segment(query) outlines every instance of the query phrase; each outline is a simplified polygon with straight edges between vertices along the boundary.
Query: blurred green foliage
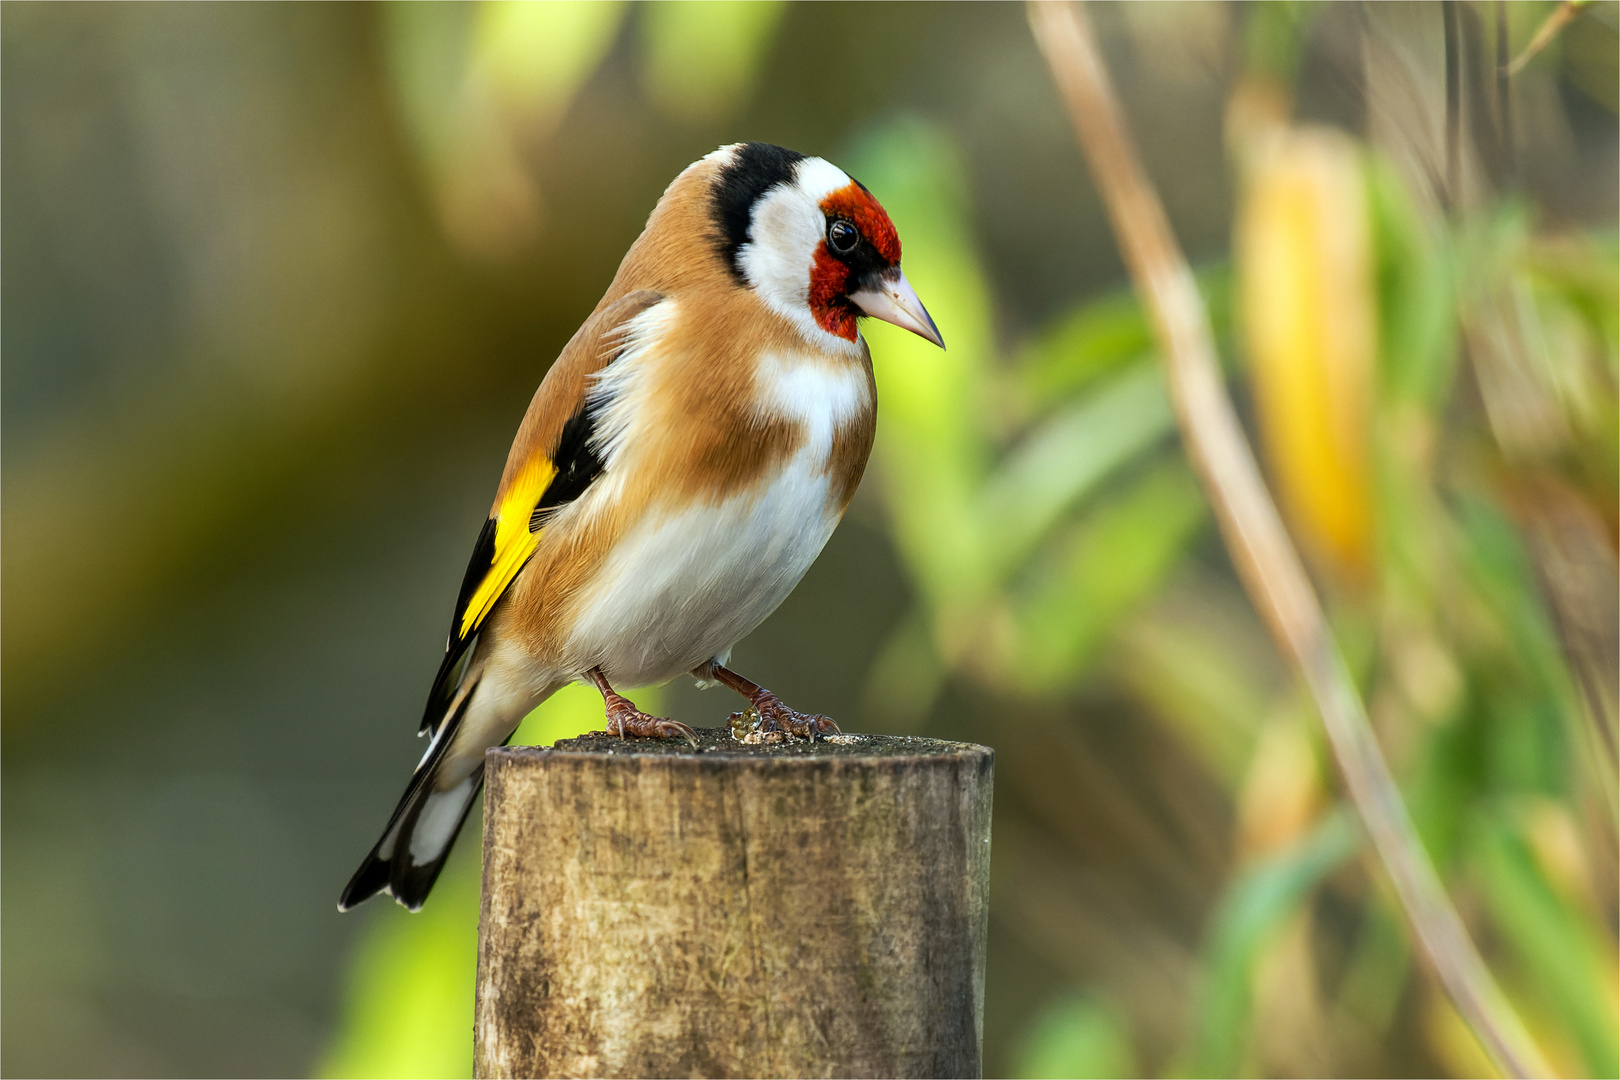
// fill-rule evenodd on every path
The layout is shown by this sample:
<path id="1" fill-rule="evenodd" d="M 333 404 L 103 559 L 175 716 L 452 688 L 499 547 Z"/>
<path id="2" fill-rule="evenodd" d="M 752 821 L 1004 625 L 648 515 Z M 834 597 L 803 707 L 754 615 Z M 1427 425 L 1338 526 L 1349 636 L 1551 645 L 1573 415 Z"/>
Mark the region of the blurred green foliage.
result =
<path id="1" fill-rule="evenodd" d="M 784 0 L 746 0 L 718 5 L 695 0 L 673 0 L 646 7 L 642 17 L 643 80 L 649 100 L 661 111 L 676 121 L 699 122 L 722 119 L 736 111 L 752 92 L 784 11 Z"/>
<path id="2" fill-rule="evenodd" d="M 415 916 L 391 904 L 376 912 L 354 957 L 343 1031 L 316 1072 L 321 1077 L 379 1077 L 408 1076 L 452 1078 L 472 1075 L 471 1031 L 476 967 L 480 877 L 477 851 L 467 844 L 446 869 L 434 891 L 434 903 Z"/>
<path id="3" fill-rule="evenodd" d="M 1157 455 L 1174 426 L 1145 324 L 1133 301 L 1112 297 L 1066 316 L 1026 351 L 1020 368 L 1005 373 L 991 338 L 989 289 L 966 228 L 965 176 L 944 132 L 909 119 L 869 133 L 851 154 L 850 168 L 881 195 L 907 245 L 906 271 L 929 302 L 952 313 L 948 353 L 942 358 L 910 336 L 879 324 L 866 329 L 880 386 L 877 460 L 894 528 L 923 606 L 901 624 L 869 675 L 871 709 L 901 723 L 913 723 L 927 712 L 947 670 L 959 667 L 1021 695 L 1047 696 L 1076 685 L 1110 623 L 1155 586 L 1190 541 L 1203 517 L 1197 489 L 1177 455 Z M 1082 521 L 1075 514 L 1095 501 L 1095 511 Z M 1133 474 L 1122 485 L 1107 484 L 1121 472 Z"/>
<path id="4" fill-rule="evenodd" d="M 1503 470 L 1525 469 L 1532 451 L 1590 498 L 1599 542 L 1613 543 L 1616 361 L 1613 233 L 1558 239 L 1552 256 L 1513 202 L 1438 226 L 1416 210 L 1405 184 L 1377 153 L 1368 155 L 1364 183 L 1372 216 L 1380 361 L 1370 424 L 1378 456 L 1381 565 L 1375 583 L 1331 589 L 1339 629 L 1379 709 L 1428 842 L 1459 888 L 1477 887 L 1510 972 L 1510 992 L 1571 1071 L 1613 1076 L 1617 1072 L 1613 912 L 1559 900 L 1504 806 L 1536 796 L 1559 823 L 1614 807 L 1593 799 L 1592 778 L 1612 785 L 1613 701 L 1597 694 L 1583 714 L 1568 656 L 1537 575 L 1581 572 L 1551 564 L 1569 554 L 1526 551 L 1521 535 L 1538 527 Z M 922 713 L 951 673 L 1037 700 L 1084 684 L 1095 648 L 1182 563 L 1203 520 L 1201 497 L 1179 456 L 1159 450 L 1170 426 L 1147 326 L 1131 298 L 1108 296 L 1057 320 L 1006 368 L 989 345 L 982 318 L 987 302 L 960 223 L 960 171 L 944 136 L 911 122 L 870 135 L 850 160 L 883 196 L 915 255 L 906 264 L 925 295 L 948 297 L 954 358 L 931 364 L 915 343 L 876 327 L 871 333 L 882 399 L 878 463 L 900 546 L 924 607 L 902 626 L 872 671 L 874 707 L 889 716 Z M 1354 830 L 1339 810 L 1282 852 L 1234 876 L 1210 926 L 1187 1062 L 1196 1075 L 1230 1075 L 1255 1069 L 1249 998 L 1258 963 L 1323 879 L 1354 850 Z M 1409 970 L 1382 893 L 1362 899 L 1367 927 L 1352 992 L 1377 982 L 1396 995 Z M 1515 379 L 1508 394 L 1542 395 L 1546 417 L 1498 417 L 1527 403 L 1485 399 L 1485 417 L 1467 408 L 1458 355 L 1470 356 L 1481 380 Z M 1096 1020 L 1083 1008 L 1045 1015 L 1033 1041 L 1057 1055 L 1067 1036 L 1084 1045 Z M 1486 305 L 1514 304 L 1516 340 L 1459 344 Z M 1268 78 L 1294 70 L 1275 55 L 1290 35 L 1264 31 L 1270 12 L 1252 23 Z M 1225 338 L 1226 275 L 1213 272 L 1201 282 Z M 1589 823 L 1584 860 L 1613 845 L 1612 820 Z M 1613 681 L 1612 626 L 1587 627 L 1610 670 L 1586 676 Z M 1613 591 L 1599 552 L 1588 585 Z M 1029 1075 L 1045 1075 L 1053 1056 L 1026 1058 Z M 1515 436 L 1512 423 L 1553 429 Z M 1582 736 L 1607 724 L 1609 742 Z"/>
<path id="5" fill-rule="evenodd" d="M 1265 946 L 1290 919 L 1297 917 L 1312 890 L 1356 849 L 1355 828 L 1344 811 L 1327 817 L 1293 847 L 1257 861 L 1232 882 L 1212 920 L 1205 949 L 1201 997 L 1187 1071 L 1189 1076 L 1220 1077 L 1241 1074 L 1252 1020 L 1252 974 Z"/>
<path id="6" fill-rule="evenodd" d="M 1034 1080 L 1063 1080 L 1067 1078 L 1102 1078 L 1131 1076 L 1137 1072 L 1132 1048 L 1123 1024 L 1107 1007 L 1083 995 L 1076 994 L 1059 998 L 1051 1003 L 1035 1021 L 1027 1037 L 1020 1062 L 1019 1075 Z"/>

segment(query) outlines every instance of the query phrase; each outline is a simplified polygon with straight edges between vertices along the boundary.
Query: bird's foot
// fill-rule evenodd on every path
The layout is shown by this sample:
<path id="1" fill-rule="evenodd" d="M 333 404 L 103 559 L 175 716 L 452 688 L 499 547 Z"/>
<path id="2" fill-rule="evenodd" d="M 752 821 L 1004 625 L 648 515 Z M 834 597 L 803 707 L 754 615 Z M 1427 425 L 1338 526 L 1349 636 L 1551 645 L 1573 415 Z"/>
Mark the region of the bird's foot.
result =
<path id="1" fill-rule="evenodd" d="M 697 744 L 693 729 L 682 723 L 644 713 L 631 702 L 616 693 L 605 694 L 607 723 L 606 730 L 609 735 L 666 738 L 685 738 L 695 748 Z"/>
<path id="2" fill-rule="evenodd" d="M 841 734 L 841 729 L 832 719 L 824 715 L 800 713 L 788 707 L 773 693 L 712 660 L 693 670 L 692 674 L 701 680 L 713 679 L 726 685 L 749 700 L 750 708 L 729 716 L 729 723 L 734 739 L 749 743 L 776 743 L 788 738 L 799 737 L 814 740 L 820 735 Z"/>
<path id="3" fill-rule="evenodd" d="M 783 736 L 807 738 L 813 741 L 819 736 L 840 733 L 841 729 L 830 717 L 818 714 L 804 714 L 787 707 L 775 694 L 761 689 L 752 696 L 750 709 L 731 715 L 730 722 L 734 736 L 746 739 L 746 735 L 737 736 L 739 727 L 746 727 L 749 733 L 760 735 L 760 742 L 776 742 Z"/>

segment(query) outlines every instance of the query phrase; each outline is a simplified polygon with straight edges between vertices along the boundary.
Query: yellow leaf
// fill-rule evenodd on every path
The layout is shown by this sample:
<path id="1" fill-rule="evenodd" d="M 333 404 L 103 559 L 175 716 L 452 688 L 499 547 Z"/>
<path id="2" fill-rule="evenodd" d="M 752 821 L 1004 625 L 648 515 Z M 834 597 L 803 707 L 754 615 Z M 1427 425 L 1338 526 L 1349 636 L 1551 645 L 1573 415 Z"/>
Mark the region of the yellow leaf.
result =
<path id="1" fill-rule="evenodd" d="M 1368 219 L 1360 160 L 1352 141 L 1333 132 L 1304 129 L 1280 135 L 1251 171 L 1240 214 L 1237 239 L 1241 323 L 1252 375 L 1256 407 L 1270 474 L 1294 533 L 1319 566 L 1352 583 L 1364 578 L 1369 568 L 1372 527 L 1369 469 L 1368 424 L 1377 335 Z"/>

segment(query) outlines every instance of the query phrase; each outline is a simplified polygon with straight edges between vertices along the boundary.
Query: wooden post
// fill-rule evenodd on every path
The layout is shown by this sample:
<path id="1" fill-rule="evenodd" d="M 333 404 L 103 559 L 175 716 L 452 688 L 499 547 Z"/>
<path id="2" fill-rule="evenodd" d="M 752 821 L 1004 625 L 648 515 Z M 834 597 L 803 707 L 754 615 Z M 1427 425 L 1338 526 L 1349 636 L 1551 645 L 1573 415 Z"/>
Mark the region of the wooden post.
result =
<path id="1" fill-rule="evenodd" d="M 559 742 L 554 749 L 496 748 L 487 754 L 483 892 L 475 1030 L 478 1077 L 789 1076 L 955 1077 L 980 1075 L 993 753 L 980 745 L 872 735 L 748 746 L 719 729 L 700 732 L 697 750 L 678 740 L 623 740 L 599 734 Z"/>

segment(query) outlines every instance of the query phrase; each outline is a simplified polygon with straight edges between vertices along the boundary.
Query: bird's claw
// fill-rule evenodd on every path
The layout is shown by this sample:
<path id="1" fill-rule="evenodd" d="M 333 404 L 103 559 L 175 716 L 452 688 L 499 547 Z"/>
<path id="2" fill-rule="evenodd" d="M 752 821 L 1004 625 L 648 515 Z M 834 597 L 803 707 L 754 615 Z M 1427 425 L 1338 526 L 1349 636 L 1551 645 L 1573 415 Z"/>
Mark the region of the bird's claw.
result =
<path id="1" fill-rule="evenodd" d="M 606 732 L 611 735 L 651 738 L 685 738 L 695 750 L 697 746 L 694 729 L 683 723 L 643 713 L 627 700 L 616 694 L 608 703 Z"/>
<path id="2" fill-rule="evenodd" d="M 801 713 L 786 706 L 774 694 L 763 692 L 753 701 L 752 706 L 758 717 L 757 731 L 764 733 L 779 731 L 791 736 L 806 738 L 813 741 L 820 735 L 842 733 L 837 723 L 825 715 Z"/>

